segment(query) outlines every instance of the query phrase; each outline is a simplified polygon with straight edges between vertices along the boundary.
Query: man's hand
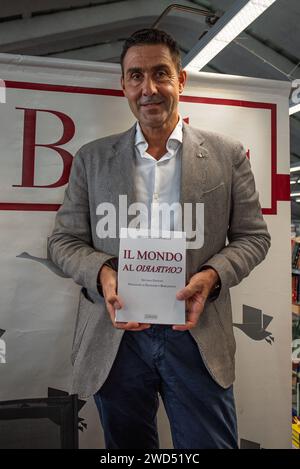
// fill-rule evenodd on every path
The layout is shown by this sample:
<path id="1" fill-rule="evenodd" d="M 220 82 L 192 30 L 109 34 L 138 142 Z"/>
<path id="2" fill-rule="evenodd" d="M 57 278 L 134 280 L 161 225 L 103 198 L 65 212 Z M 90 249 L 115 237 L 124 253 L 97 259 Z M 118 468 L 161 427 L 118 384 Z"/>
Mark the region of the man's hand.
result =
<path id="1" fill-rule="evenodd" d="M 144 324 L 136 322 L 115 322 L 115 310 L 123 308 L 123 302 L 117 294 L 117 272 L 108 266 L 104 265 L 101 269 L 99 273 L 99 283 L 101 284 L 104 298 L 112 323 L 115 328 L 128 330 L 133 331 L 139 331 L 147 329 L 152 325 L 149 324 Z"/>
<path id="2" fill-rule="evenodd" d="M 195 274 L 190 279 L 188 285 L 177 293 L 176 298 L 179 300 L 185 300 L 187 309 L 186 316 L 186 325 L 174 325 L 172 329 L 181 331 L 188 330 L 196 327 L 201 314 L 203 311 L 205 302 L 210 293 L 217 283 L 219 279 L 217 272 L 211 268 L 207 269 Z"/>

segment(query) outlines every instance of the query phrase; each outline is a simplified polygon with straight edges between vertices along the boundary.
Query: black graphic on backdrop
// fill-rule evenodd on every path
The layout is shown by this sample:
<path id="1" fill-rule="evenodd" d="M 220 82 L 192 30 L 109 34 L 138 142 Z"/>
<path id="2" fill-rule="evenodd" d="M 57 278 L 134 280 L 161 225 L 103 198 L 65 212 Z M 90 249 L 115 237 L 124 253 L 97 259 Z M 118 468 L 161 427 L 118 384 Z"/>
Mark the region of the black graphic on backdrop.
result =
<path id="1" fill-rule="evenodd" d="M 264 314 L 263 314 L 262 310 L 247 305 L 243 305 L 243 324 L 233 323 L 233 325 L 242 331 L 250 338 L 256 341 L 266 340 L 271 346 L 273 341 L 274 343 L 274 338 L 271 332 L 267 331 L 267 329 L 273 318 L 274 317 Z"/>
<path id="2" fill-rule="evenodd" d="M 68 396 L 69 394 L 68 392 L 54 388 L 48 387 L 48 397 L 53 397 Z M 85 431 L 83 430 L 87 429 L 87 425 L 84 421 L 84 418 L 82 418 L 78 416 L 78 429 L 81 431 Z M 82 409 L 86 402 L 86 401 L 78 399 L 78 413 L 79 413 L 81 409 Z M 57 423 L 59 422 L 54 422 Z"/>

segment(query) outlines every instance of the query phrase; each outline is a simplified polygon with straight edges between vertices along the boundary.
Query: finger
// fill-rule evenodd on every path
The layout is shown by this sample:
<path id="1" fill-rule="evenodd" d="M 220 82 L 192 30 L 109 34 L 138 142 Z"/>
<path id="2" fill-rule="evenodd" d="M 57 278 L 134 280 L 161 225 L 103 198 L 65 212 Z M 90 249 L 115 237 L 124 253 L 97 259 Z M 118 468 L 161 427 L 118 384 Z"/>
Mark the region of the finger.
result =
<path id="1" fill-rule="evenodd" d="M 190 320 L 188 319 L 184 325 L 175 325 L 171 327 L 175 330 L 183 331 L 188 330 L 189 330 L 196 327 L 198 320 Z"/>
<path id="2" fill-rule="evenodd" d="M 152 326 L 150 325 L 145 325 L 141 326 L 137 327 L 139 328 L 130 329 L 132 328 L 130 328 L 126 330 L 133 331 L 140 331 L 149 329 Z"/>
<path id="3" fill-rule="evenodd" d="M 114 300 L 113 305 L 115 309 L 123 309 L 124 307 L 125 306 L 123 301 L 120 296 L 116 295 Z"/>
<path id="4" fill-rule="evenodd" d="M 112 305 L 113 306 L 116 301 L 116 305 L 118 304 L 118 300 L 119 300 L 117 293 L 115 290 L 110 291 L 112 292 L 105 292 L 104 297 L 106 302 Z"/>
<path id="5" fill-rule="evenodd" d="M 124 307 L 124 304 L 121 298 L 117 295 L 116 291 L 114 291 L 109 294 L 106 294 L 105 297 L 106 302 L 114 306 L 115 309 L 120 309 Z"/>
<path id="6" fill-rule="evenodd" d="M 189 330 L 195 327 L 195 324 L 191 324 L 188 320 L 185 325 L 173 325 L 172 328 L 173 330 L 184 331 Z"/>
<path id="7" fill-rule="evenodd" d="M 115 324 L 115 308 L 110 303 L 106 302 L 106 307 L 110 317 L 113 324 L 114 326 Z"/>
<path id="8" fill-rule="evenodd" d="M 189 324 L 190 328 L 195 327 L 197 324 L 199 320 L 201 313 L 203 312 L 204 304 L 193 303 L 190 309 L 187 313 L 186 318 L 186 324 Z"/>
<path id="9" fill-rule="evenodd" d="M 109 313 L 111 320 L 113 323 L 114 326 L 115 324 L 116 310 L 124 308 L 124 303 L 122 299 L 115 293 L 115 294 L 105 298 L 106 307 Z"/>
<path id="10" fill-rule="evenodd" d="M 140 323 L 136 322 L 120 322 L 116 321 L 116 326 L 123 329 L 135 329 L 139 327 L 140 327 Z"/>
<path id="11" fill-rule="evenodd" d="M 186 321 L 185 324 L 179 325 L 174 325 L 172 326 L 173 330 L 184 331 L 191 329 L 197 325 L 197 320 L 196 318 L 190 319 L 189 313 L 187 313 Z"/>
<path id="12" fill-rule="evenodd" d="M 194 296 L 192 301 L 190 301 L 190 304 L 188 308 L 188 314 L 200 314 L 203 310 L 205 304 L 206 298 L 207 297 L 203 294 L 201 293 L 197 293 Z"/>
<path id="13" fill-rule="evenodd" d="M 196 302 L 192 302 L 194 303 L 190 306 L 190 308 L 186 313 L 186 321 L 185 325 L 174 325 L 173 328 L 174 330 L 178 330 L 182 331 L 191 329 L 195 327 L 198 323 L 200 316 L 203 311 L 204 307 L 205 299 L 199 297 Z"/>
<path id="14" fill-rule="evenodd" d="M 191 297 L 196 293 L 197 289 L 198 288 L 194 285 L 188 284 L 187 286 L 178 292 L 177 291 L 176 298 L 178 300 L 186 300 Z"/>
<path id="15" fill-rule="evenodd" d="M 121 329 L 133 331 L 140 331 L 146 329 L 147 329 L 152 326 L 149 324 L 144 324 L 132 322 L 125 323 L 123 322 L 115 322 L 115 327 L 119 329 Z"/>
<path id="16" fill-rule="evenodd" d="M 132 322 L 128 322 L 126 325 L 126 329 L 133 330 L 148 328 L 151 326 L 149 324 L 145 324 Z"/>
<path id="17" fill-rule="evenodd" d="M 116 314 L 115 313 L 116 309 L 120 309 L 124 307 L 124 304 L 122 300 L 118 295 L 115 294 L 108 298 L 105 298 L 106 307 L 109 313 L 111 320 L 113 323 L 114 326 Z"/>

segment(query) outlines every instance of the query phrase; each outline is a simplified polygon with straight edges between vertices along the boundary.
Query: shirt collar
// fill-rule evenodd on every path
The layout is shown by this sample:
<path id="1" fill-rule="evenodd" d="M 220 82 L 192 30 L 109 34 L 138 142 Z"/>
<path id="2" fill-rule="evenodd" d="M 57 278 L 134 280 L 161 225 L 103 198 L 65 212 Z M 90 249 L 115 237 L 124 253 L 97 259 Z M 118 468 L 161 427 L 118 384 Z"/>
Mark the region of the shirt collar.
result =
<path id="1" fill-rule="evenodd" d="M 179 114 L 179 120 L 169 137 L 166 146 L 168 151 L 177 149 L 182 142 L 183 138 L 183 127 L 182 118 Z M 137 120 L 136 127 L 135 142 L 135 146 L 140 150 L 140 154 L 143 155 L 146 151 L 148 147 L 148 144 L 142 132 L 141 126 Z"/>

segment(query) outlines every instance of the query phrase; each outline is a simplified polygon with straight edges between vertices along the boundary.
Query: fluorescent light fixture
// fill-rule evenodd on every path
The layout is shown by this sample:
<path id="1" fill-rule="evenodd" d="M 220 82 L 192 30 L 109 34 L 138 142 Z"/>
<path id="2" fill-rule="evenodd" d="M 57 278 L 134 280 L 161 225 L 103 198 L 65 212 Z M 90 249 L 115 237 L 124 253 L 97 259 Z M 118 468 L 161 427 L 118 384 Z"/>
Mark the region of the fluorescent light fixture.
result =
<path id="1" fill-rule="evenodd" d="M 192 70 L 200 70 L 208 63 L 234 39 L 273 4 L 277 0 L 237 0 L 234 4 L 216 23 L 197 43 L 183 59 L 183 67 Z"/>
<path id="2" fill-rule="evenodd" d="M 300 196 L 300 192 L 293 192 L 295 193 L 290 193 L 290 196 L 293 197 L 299 197 Z"/>
<path id="3" fill-rule="evenodd" d="M 295 184 L 298 182 L 296 180 L 292 180 L 291 179 L 290 184 Z"/>
<path id="4" fill-rule="evenodd" d="M 289 109 L 289 115 L 291 115 L 296 113 L 300 111 L 300 104 L 296 104 L 298 105 L 291 106 Z"/>
<path id="5" fill-rule="evenodd" d="M 300 171 L 300 166 L 294 166 L 290 168 L 290 172 L 295 172 Z"/>
<path id="6" fill-rule="evenodd" d="M 300 202 L 300 198 L 295 200 L 297 201 L 296 202 L 300 203 L 298 202 Z"/>

